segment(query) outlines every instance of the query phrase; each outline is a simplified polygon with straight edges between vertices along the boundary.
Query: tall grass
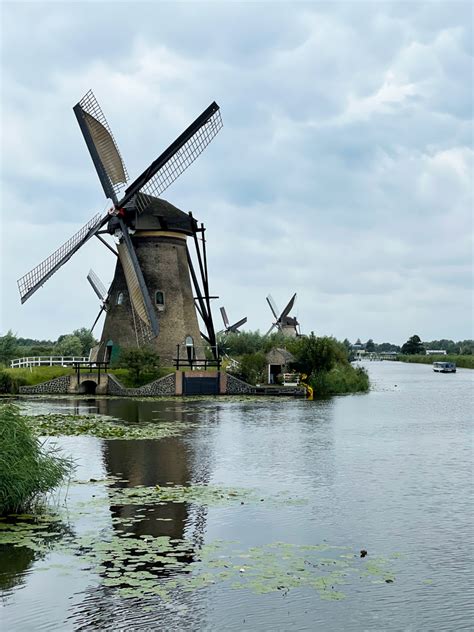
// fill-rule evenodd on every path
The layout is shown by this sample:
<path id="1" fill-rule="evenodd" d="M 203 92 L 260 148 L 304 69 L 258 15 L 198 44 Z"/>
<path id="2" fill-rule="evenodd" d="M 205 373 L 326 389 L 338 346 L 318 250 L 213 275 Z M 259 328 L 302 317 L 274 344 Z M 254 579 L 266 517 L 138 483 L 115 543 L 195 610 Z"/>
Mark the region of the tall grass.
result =
<path id="1" fill-rule="evenodd" d="M 43 443 L 36 437 L 16 406 L 12 404 L 2 404 L 0 408 L 0 515 L 24 511 L 30 508 L 46 494 L 61 484 L 71 472 L 73 468 L 72 460 L 61 455 L 57 449 L 46 449 Z"/>
<path id="2" fill-rule="evenodd" d="M 38 366 L 40 367 L 22 368 L 17 368 L 13 369 L 9 368 L 4 369 L 0 369 L 0 393 L 17 393 L 20 386 L 27 385 L 35 385 L 65 375 L 73 374 L 74 370 L 71 368 L 59 366 Z"/>
<path id="3" fill-rule="evenodd" d="M 412 363 L 432 364 L 432 363 L 437 361 L 446 362 L 455 362 L 457 367 L 464 368 L 474 369 L 474 355 L 459 355 L 451 354 L 449 355 L 399 355 L 398 360 L 403 362 Z"/>

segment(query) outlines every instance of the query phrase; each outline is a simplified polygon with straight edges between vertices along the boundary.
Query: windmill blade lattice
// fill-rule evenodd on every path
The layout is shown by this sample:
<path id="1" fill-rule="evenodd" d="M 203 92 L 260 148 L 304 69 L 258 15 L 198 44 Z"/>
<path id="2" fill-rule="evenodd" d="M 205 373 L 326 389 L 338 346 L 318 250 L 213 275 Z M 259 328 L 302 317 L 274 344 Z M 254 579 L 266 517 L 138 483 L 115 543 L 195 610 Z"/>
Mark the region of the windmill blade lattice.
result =
<path id="1" fill-rule="evenodd" d="M 125 196 L 120 202 L 120 206 L 124 205 L 138 192 L 158 198 L 195 160 L 213 139 L 223 126 L 219 107 L 214 101 L 125 191 Z M 149 205 L 145 196 L 137 196 L 136 203 L 139 212 L 143 212 Z"/>
<path id="2" fill-rule="evenodd" d="M 87 279 L 95 292 L 99 299 L 103 302 L 107 299 L 107 293 L 106 289 L 104 285 L 96 273 L 91 269 L 87 275 Z"/>
<path id="3" fill-rule="evenodd" d="M 273 298 L 270 294 L 266 297 L 267 303 L 268 303 L 273 314 L 275 319 L 278 320 L 279 316 L 278 315 L 279 311 Z"/>
<path id="4" fill-rule="evenodd" d="M 78 249 L 95 234 L 108 219 L 108 214 L 104 217 L 97 213 L 93 218 L 65 243 L 40 264 L 18 280 L 18 285 L 22 304 L 53 275 L 61 266 L 65 264 Z"/>

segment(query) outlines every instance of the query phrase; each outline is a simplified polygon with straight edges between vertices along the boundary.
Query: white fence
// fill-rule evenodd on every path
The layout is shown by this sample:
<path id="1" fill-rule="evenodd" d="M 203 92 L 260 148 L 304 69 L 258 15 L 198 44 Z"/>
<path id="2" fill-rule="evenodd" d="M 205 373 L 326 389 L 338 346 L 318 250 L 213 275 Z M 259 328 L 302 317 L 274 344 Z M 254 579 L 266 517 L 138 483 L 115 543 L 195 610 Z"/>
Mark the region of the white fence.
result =
<path id="1" fill-rule="evenodd" d="M 300 374 L 296 373 L 286 373 L 284 374 L 283 375 L 283 386 L 298 386 L 300 382 Z"/>
<path id="2" fill-rule="evenodd" d="M 61 356 L 37 356 L 35 357 L 27 357 L 11 360 L 11 368 L 19 368 L 39 366 L 70 366 L 76 363 L 89 363 L 89 357 Z"/>

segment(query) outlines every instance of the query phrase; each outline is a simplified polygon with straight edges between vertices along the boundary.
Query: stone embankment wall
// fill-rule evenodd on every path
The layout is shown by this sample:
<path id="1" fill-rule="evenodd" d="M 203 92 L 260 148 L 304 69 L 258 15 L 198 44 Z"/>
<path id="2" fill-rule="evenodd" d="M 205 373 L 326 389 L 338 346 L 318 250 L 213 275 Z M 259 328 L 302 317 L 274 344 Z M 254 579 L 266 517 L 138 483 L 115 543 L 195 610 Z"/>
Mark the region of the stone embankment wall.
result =
<path id="1" fill-rule="evenodd" d="M 109 375 L 108 394 L 109 395 L 128 397 L 150 397 L 175 395 L 175 373 L 171 373 L 164 377 L 154 381 L 141 387 L 133 388 L 125 388 L 114 375 Z"/>
<path id="2" fill-rule="evenodd" d="M 125 388 L 113 374 L 104 374 L 101 377 L 101 382 L 106 375 L 108 380 L 106 394 L 103 390 L 100 394 L 104 394 L 121 397 L 145 397 L 174 396 L 176 393 L 176 373 L 171 373 L 164 377 L 138 388 Z M 34 386 L 20 386 L 20 394 L 77 394 L 77 384 L 75 376 L 62 376 Z M 221 372 L 221 393 L 232 395 L 254 394 L 256 388 L 231 375 Z"/>
<path id="3" fill-rule="evenodd" d="M 19 390 L 20 394 L 67 394 L 70 386 L 70 375 L 58 377 L 43 383 L 32 386 L 20 386 Z"/>
<path id="4" fill-rule="evenodd" d="M 227 373 L 226 378 L 227 378 L 226 393 L 230 395 L 247 394 L 254 394 L 256 390 L 255 387 Z"/>

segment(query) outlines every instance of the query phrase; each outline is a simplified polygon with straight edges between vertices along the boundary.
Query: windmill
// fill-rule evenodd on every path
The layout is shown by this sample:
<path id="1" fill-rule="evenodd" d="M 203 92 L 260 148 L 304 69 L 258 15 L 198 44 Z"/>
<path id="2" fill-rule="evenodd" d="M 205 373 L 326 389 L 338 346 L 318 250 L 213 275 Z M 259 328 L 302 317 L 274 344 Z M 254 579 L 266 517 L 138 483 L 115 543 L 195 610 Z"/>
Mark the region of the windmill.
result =
<path id="1" fill-rule="evenodd" d="M 22 304 L 29 298 L 92 237 L 96 237 L 113 252 L 117 259 L 114 277 L 105 301 L 103 287 L 97 292 L 106 313 L 97 359 L 107 361 L 122 348 L 152 346 L 164 362 L 171 362 L 176 353 L 176 346 L 192 339 L 194 346 L 203 335 L 217 356 L 215 333 L 211 314 L 204 224 L 199 224 L 191 213 L 183 212 L 158 196 L 183 173 L 212 140 L 222 127 L 219 107 L 214 101 L 197 118 L 144 172 L 123 190 L 129 179 L 123 160 L 106 119 L 93 93 L 89 91 L 73 109 L 106 197 L 112 201 L 113 206 L 105 215 L 97 214 L 63 245 L 35 268 L 19 279 L 18 283 Z M 192 239 L 198 264 L 196 273 L 187 243 L 188 238 Z M 105 232 L 115 237 L 117 250 L 111 247 L 102 236 Z M 205 324 L 205 334 L 199 331 L 196 308 Z"/>
<path id="2" fill-rule="evenodd" d="M 221 333 L 238 333 L 239 328 L 247 322 L 247 317 L 245 317 L 231 325 L 229 324 L 229 320 L 226 312 L 225 307 L 221 306 L 220 309 L 221 314 L 224 325 L 224 329 Z"/>
<path id="3" fill-rule="evenodd" d="M 293 307 L 296 299 L 296 292 L 290 300 L 283 311 L 280 313 L 271 295 L 267 295 L 266 299 L 269 306 L 275 319 L 271 327 L 265 335 L 268 336 L 276 327 L 283 335 L 294 337 L 300 335 L 299 324 L 296 317 L 290 317 L 289 314 Z"/>

